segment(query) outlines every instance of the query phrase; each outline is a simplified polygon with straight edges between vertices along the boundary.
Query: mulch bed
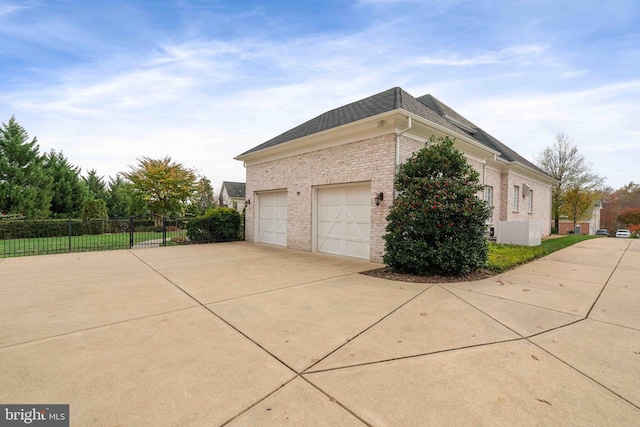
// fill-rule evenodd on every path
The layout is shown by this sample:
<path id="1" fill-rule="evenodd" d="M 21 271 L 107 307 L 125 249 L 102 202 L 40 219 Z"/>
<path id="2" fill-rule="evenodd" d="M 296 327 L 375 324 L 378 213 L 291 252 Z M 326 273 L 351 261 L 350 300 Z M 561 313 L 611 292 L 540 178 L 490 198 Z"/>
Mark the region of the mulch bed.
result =
<path id="1" fill-rule="evenodd" d="M 442 276 L 438 275 L 426 276 L 422 276 L 407 274 L 395 273 L 392 268 L 388 267 L 383 268 L 367 271 L 360 273 L 362 274 L 370 276 L 389 280 L 398 281 L 420 283 L 448 283 L 472 281 L 480 280 L 492 277 L 498 274 L 494 272 L 486 269 L 479 270 L 466 275 L 452 276 Z"/>

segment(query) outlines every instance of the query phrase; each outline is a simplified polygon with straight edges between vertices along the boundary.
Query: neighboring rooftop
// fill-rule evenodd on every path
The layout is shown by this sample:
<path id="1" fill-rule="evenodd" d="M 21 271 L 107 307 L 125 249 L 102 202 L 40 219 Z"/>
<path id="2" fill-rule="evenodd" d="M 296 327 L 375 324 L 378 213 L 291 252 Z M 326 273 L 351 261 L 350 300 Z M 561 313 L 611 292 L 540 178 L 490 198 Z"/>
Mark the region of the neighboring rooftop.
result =
<path id="1" fill-rule="evenodd" d="M 544 174 L 545 172 L 464 117 L 431 95 L 426 95 L 416 98 L 399 87 L 395 87 L 366 98 L 326 112 L 259 145 L 241 154 L 241 156 L 275 146 L 290 141 L 380 114 L 398 109 L 402 109 L 446 128 L 453 132 L 473 139 L 490 149 L 498 151 L 505 160 L 518 162 Z"/>
<path id="2" fill-rule="evenodd" d="M 221 191 L 226 188 L 227 196 L 235 198 L 245 198 L 246 190 L 246 184 L 242 182 L 234 182 L 222 181 Z"/>

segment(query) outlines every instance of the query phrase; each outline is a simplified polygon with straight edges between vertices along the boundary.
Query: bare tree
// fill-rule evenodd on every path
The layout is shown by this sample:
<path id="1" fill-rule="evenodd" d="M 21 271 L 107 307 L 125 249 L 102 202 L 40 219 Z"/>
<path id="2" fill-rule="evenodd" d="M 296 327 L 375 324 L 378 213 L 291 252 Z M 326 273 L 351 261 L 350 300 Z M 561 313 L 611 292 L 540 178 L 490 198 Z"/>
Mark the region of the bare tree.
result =
<path id="1" fill-rule="evenodd" d="M 552 213 L 555 229 L 559 231 L 559 221 L 562 210 L 566 202 L 566 194 L 569 189 L 578 189 L 582 191 L 591 192 L 600 188 L 604 182 L 604 178 L 594 173 L 591 166 L 579 152 L 577 147 L 569 136 L 559 132 L 556 136 L 556 141 L 552 147 L 547 147 L 536 159 L 537 165 L 543 170 L 559 182 L 552 188 Z"/>

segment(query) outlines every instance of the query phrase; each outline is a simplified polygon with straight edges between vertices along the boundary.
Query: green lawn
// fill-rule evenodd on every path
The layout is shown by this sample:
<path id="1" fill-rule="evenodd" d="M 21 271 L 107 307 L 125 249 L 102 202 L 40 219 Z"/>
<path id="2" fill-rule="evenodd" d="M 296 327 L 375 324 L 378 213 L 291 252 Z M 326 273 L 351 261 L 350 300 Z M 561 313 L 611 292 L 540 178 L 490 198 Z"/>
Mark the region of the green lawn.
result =
<path id="1" fill-rule="evenodd" d="M 572 235 L 544 240 L 540 246 L 525 246 L 505 244 L 489 243 L 489 254 L 487 266 L 490 270 L 500 273 L 520 265 L 531 261 L 572 245 L 579 242 L 595 238 L 604 238 L 600 236 Z"/>
<path id="2" fill-rule="evenodd" d="M 120 249 L 129 249 L 130 239 L 129 233 L 116 233 L 112 234 L 85 235 L 68 237 L 56 237 L 6 240 L 0 240 L 0 258 L 31 255 L 61 253 L 67 253 L 71 243 L 71 252 L 97 251 L 101 250 Z M 162 239 L 162 232 L 136 232 L 134 235 L 134 244 L 157 239 Z M 167 232 L 167 245 L 171 245 L 170 238 L 184 235 L 184 232 Z"/>

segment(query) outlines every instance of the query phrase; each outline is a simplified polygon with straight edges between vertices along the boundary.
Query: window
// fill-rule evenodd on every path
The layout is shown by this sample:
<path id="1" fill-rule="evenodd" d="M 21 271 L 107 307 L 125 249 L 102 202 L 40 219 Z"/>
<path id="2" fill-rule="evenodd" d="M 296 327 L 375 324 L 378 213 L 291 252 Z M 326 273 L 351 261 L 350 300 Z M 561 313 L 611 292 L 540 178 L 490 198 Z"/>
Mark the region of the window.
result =
<path id="1" fill-rule="evenodd" d="M 484 191 L 484 199 L 487 203 L 487 204 L 491 209 L 491 215 L 487 221 L 487 223 L 492 223 L 493 221 L 493 187 L 489 186 L 485 186 Z"/>
<path id="2" fill-rule="evenodd" d="M 519 190 L 519 186 L 514 186 L 513 191 L 513 211 L 518 211 L 519 205 L 519 195 L 520 191 Z"/>
<path id="3" fill-rule="evenodd" d="M 533 212 L 533 190 L 530 189 L 529 191 L 528 206 L 528 212 Z"/>

